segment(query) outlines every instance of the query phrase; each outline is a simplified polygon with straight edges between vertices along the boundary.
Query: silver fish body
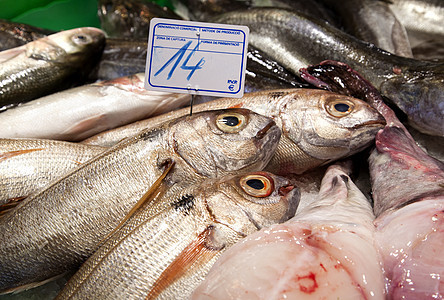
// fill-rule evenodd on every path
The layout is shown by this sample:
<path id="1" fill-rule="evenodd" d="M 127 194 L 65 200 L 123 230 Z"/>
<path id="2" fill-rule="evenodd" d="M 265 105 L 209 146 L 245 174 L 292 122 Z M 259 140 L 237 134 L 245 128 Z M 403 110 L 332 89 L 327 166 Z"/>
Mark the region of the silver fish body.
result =
<path id="1" fill-rule="evenodd" d="M 250 8 L 252 9 L 223 14 L 211 21 L 223 23 L 245 25 L 250 27 L 249 43 L 267 54 L 294 74 L 299 74 L 299 70 L 308 66 L 318 64 L 325 60 L 336 60 L 347 64 L 364 76 L 392 102 L 408 115 L 410 121 L 418 130 L 429 134 L 443 136 L 444 132 L 443 118 L 444 114 L 443 96 L 444 92 L 444 63 L 420 61 L 410 58 L 397 56 L 358 39 L 324 22 L 294 11 L 275 8 Z"/>
<path id="2" fill-rule="evenodd" d="M 248 108 L 260 114 L 271 117 L 282 130 L 282 136 L 277 150 L 267 170 L 277 174 L 300 173 L 315 167 L 360 151 L 371 143 L 376 133 L 385 123 L 382 117 L 366 103 L 360 100 L 321 90 L 305 89 L 285 89 L 250 93 L 239 99 L 229 98 L 220 99 L 194 106 L 193 111 L 234 107 Z M 125 137 L 136 134 L 139 130 L 189 113 L 189 108 L 175 111 L 107 132 L 88 139 L 83 143 L 102 145 L 112 144 Z M 336 107 L 344 111 L 339 111 Z"/>
<path id="3" fill-rule="evenodd" d="M 78 266 L 95 251 L 102 239 L 115 228 L 137 202 L 150 188 L 163 172 L 164 163 L 173 160 L 175 164 L 173 169 L 164 180 L 169 189 L 176 189 L 199 182 L 206 178 L 235 174 L 240 171 L 259 170 L 267 164 L 279 141 L 280 130 L 271 119 L 244 109 L 225 110 L 201 112 L 165 123 L 161 126 L 143 131 L 138 136 L 127 139 L 85 163 L 74 171 L 24 200 L 20 205 L 0 219 L 0 292 L 7 292 L 22 288 L 31 287 L 41 282 Z"/>
<path id="4" fill-rule="evenodd" d="M 37 98 L 70 86 L 75 83 L 76 77 L 86 78 L 85 74 L 92 69 L 93 62 L 102 51 L 105 40 L 104 32 L 99 29 L 90 27 L 85 27 L 59 32 L 28 43 L 22 46 L 0 52 L 0 105 L 4 108 Z"/>
<path id="5" fill-rule="evenodd" d="M 88 160 L 106 150 L 106 148 L 94 146 L 86 146 L 82 144 L 40 139 L 0 139 L 0 205 L 6 203 L 9 199 L 25 197 L 48 185 L 51 182 L 66 174 Z"/>
<path id="6" fill-rule="evenodd" d="M 255 172 L 205 181 L 200 185 L 191 187 L 155 201 L 165 202 L 141 211 L 84 263 L 81 268 L 71 279 L 56 299 L 84 299 L 88 298 L 101 299 L 186 299 L 199 283 L 219 256 L 242 238 L 264 227 L 285 221 L 294 215 L 299 199 L 298 189 L 287 179 L 265 172 Z"/>
<path id="7" fill-rule="evenodd" d="M 191 95 L 148 91 L 144 87 L 144 73 L 132 75 L 112 80 L 99 82 L 69 89 L 33 100 L 17 107 L 12 108 L 0 113 L 0 138 L 41 138 L 71 141 L 79 141 L 105 130 L 120 126 L 155 115 L 164 113 L 189 103 Z M 48 119 L 48 115 L 53 116 Z"/>

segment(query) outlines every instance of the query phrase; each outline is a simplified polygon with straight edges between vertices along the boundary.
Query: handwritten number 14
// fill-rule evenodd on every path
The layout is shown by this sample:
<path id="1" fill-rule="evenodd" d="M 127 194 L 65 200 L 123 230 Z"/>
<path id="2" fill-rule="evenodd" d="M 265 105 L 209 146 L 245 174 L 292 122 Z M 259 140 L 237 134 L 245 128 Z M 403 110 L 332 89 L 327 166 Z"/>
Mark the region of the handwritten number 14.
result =
<path id="1" fill-rule="evenodd" d="M 168 81 L 172 76 L 177 67 L 185 54 L 186 51 L 192 42 L 193 41 L 189 41 L 183 46 L 153 75 L 156 76 L 166 69 L 170 64 L 174 62 L 174 64 L 171 69 L 167 76 Z M 197 64 L 193 66 L 187 65 L 190 59 L 198 48 L 201 42 L 199 42 L 189 54 L 184 61 L 180 67 L 181 69 L 186 70 L 190 70 L 188 77 L 187 75 L 187 80 L 191 80 L 190 79 L 196 70 L 201 69 L 205 62 L 204 58 L 201 58 Z"/>

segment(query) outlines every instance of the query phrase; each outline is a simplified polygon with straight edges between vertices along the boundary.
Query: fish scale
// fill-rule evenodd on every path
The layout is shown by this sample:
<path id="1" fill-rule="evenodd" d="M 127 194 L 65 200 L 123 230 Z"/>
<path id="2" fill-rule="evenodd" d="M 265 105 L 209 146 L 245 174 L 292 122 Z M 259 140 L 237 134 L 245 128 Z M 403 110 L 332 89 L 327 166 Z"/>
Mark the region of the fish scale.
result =
<path id="1" fill-rule="evenodd" d="M 208 112 L 203 112 L 168 122 L 157 128 L 145 130 L 135 137 L 129 138 L 85 163 L 75 170 L 36 193 L 0 219 L 0 292 L 6 292 L 22 287 L 30 287 L 78 266 L 97 248 L 98 244 L 116 226 L 163 172 L 163 162 L 172 159 L 175 163 L 173 170 L 165 180 L 165 185 L 177 187 L 196 183 L 206 178 L 202 174 L 213 176 L 235 173 L 241 169 L 245 171 L 263 168 L 270 159 L 279 140 L 280 131 L 272 120 L 243 109 L 233 109 Z M 219 128 L 227 129 L 215 121 L 217 117 L 234 116 L 246 118 L 237 132 L 228 133 Z M 231 169 L 225 162 L 236 157 L 238 152 L 238 168 Z M 176 148 L 183 143 L 194 140 L 194 148 L 184 149 Z M 199 162 L 194 152 L 204 154 Z M 203 141 L 200 136 L 210 136 Z M 254 150 L 243 153 L 245 148 Z M 193 158 L 194 165 L 187 164 Z M 212 154 L 214 148 L 218 150 Z"/>

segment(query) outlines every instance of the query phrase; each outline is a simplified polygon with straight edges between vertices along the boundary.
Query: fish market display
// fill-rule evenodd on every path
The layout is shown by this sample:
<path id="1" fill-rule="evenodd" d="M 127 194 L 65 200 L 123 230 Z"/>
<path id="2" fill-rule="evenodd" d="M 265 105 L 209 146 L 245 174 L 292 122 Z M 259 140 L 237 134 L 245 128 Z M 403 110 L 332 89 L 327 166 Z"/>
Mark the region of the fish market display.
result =
<path id="1" fill-rule="evenodd" d="M 86 75 L 101 52 L 105 41 L 104 34 L 100 29 L 89 27 L 84 27 L 60 32 L 28 43 L 22 46 L 0 52 L 0 110 L 43 96 L 69 86 Z"/>
<path id="2" fill-rule="evenodd" d="M 288 179 L 264 172 L 254 172 L 241 175 L 206 181 L 200 185 L 191 187 L 177 193 L 166 199 L 161 198 L 157 204 L 141 212 L 86 261 L 81 268 L 70 280 L 56 299 L 186 299 L 202 280 L 216 259 L 234 244 L 246 236 L 264 227 L 286 221 L 294 215 L 299 199 L 298 190 Z"/>
<path id="3" fill-rule="evenodd" d="M 246 10 L 226 13 L 212 20 L 214 22 L 244 25 L 250 28 L 249 43 L 264 52 L 294 74 L 298 74 L 299 70 L 327 59 L 340 61 L 346 63 L 363 75 L 391 101 L 407 114 L 412 125 L 422 132 L 434 135 L 444 136 L 444 122 L 442 122 L 444 114 L 443 96 L 444 90 L 444 63 L 420 61 L 415 59 L 397 56 L 378 48 L 371 44 L 361 41 L 326 23 L 294 11 L 275 8 L 253 8 Z"/>
<path id="4" fill-rule="evenodd" d="M 347 175 L 348 170 L 338 165 L 329 167 L 322 181 L 317 201 L 312 203 L 303 210 L 297 212 L 296 216 L 284 223 L 270 226 L 250 235 L 226 251 L 214 265 L 204 280 L 192 295 L 192 299 L 371 299 L 384 299 L 384 284 L 380 262 L 374 240 L 375 230 L 373 224 L 374 217 L 371 206 L 365 197 Z"/>
<path id="5" fill-rule="evenodd" d="M 141 198 L 165 172 L 164 167 L 174 162 L 172 171 L 166 174 L 164 182 L 168 192 L 173 192 L 186 186 L 198 183 L 204 179 L 262 169 L 268 163 L 279 141 L 280 130 L 271 119 L 254 113 L 245 109 L 231 109 L 203 112 L 170 121 L 160 126 L 142 131 L 137 136 L 127 139 L 85 163 L 75 170 L 24 200 L 20 205 L 0 219 L 0 293 L 34 286 L 43 281 L 75 268 L 96 250 L 99 242 L 115 228 Z"/>
<path id="6" fill-rule="evenodd" d="M 198 111 L 231 107 L 239 107 L 251 109 L 257 113 L 273 118 L 277 125 L 281 128 L 283 133 L 278 148 L 267 169 L 276 174 L 301 173 L 309 169 L 357 152 L 368 146 L 373 140 L 375 134 L 385 123 L 381 115 L 363 101 L 353 98 L 321 90 L 305 89 L 286 89 L 252 93 L 245 95 L 240 99 L 228 98 L 220 99 L 194 106 L 193 111 Z M 185 108 L 118 129 L 100 134 L 85 141 L 89 144 L 106 145 L 110 142 L 114 143 L 122 138 L 136 134 L 139 130 L 189 113 L 189 109 Z"/>
<path id="7" fill-rule="evenodd" d="M 0 113 L 0 138 L 43 138 L 72 141 L 82 140 L 103 131 L 175 109 L 189 103 L 191 96 L 187 94 L 181 94 L 149 91 L 144 88 L 144 72 L 134 75 L 123 77 L 113 80 L 99 82 L 66 90 L 37 99 Z"/>
<path id="8" fill-rule="evenodd" d="M 376 135 L 376 147 L 369 158 L 372 187 L 375 213 L 378 217 L 375 222 L 377 232 L 376 236 L 383 261 L 384 274 L 386 278 L 386 286 L 389 299 L 438 299 L 444 296 L 444 287 L 442 283 L 442 274 L 444 274 L 444 256 L 442 252 L 444 245 L 444 164 L 434 159 L 421 150 L 392 112 L 387 112 L 386 117 L 389 124 Z"/>
<path id="9" fill-rule="evenodd" d="M 0 205 L 6 203 L 9 199 L 25 197 L 49 184 L 52 181 L 64 175 L 88 160 L 103 152 L 106 148 L 95 146 L 88 146 L 76 143 L 72 143 L 61 141 L 28 139 L 0 139 Z"/>
<path id="10" fill-rule="evenodd" d="M 362 0 L 358 1 L 352 0 L 343 1 L 325 0 L 320 0 L 341 17 L 342 22 L 347 32 L 362 40 L 373 44 L 382 49 L 400 56 L 413 57 L 407 33 L 402 23 L 399 21 L 391 10 L 388 2 L 376 0 Z"/>
<path id="11" fill-rule="evenodd" d="M 27 43 L 46 36 L 53 33 L 51 30 L 44 29 L 29 25 L 0 19 L 0 51 L 6 50 L 12 48 L 18 47 Z"/>
<path id="12" fill-rule="evenodd" d="M 174 19 L 182 19 L 181 17 L 171 10 L 166 7 L 162 7 L 155 3 L 150 1 L 134 0 L 98 0 L 98 13 L 101 23 L 101 28 L 106 32 L 107 37 L 128 38 L 140 38 L 147 39 L 148 37 L 149 23 L 151 19 L 156 17 Z"/>

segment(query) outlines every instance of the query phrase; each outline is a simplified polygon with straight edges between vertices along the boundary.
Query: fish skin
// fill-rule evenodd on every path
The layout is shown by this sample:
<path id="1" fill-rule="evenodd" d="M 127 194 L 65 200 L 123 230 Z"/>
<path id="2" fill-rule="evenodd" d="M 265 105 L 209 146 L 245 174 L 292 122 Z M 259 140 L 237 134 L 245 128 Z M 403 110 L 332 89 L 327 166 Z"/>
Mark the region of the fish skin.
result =
<path id="1" fill-rule="evenodd" d="M 210 1 L 202 0 L 179 0 L 184 6 L 188 8 L 188 14 L 190 15 L 190 19 L 194 20 L 203 21 L 207 21 L 213 17 L 225 12 L 232 11 L 249 8 L 252 4 L 253 0 L 214 0 Z"/>
<path id="2" fill-rule="evenodd" d="M 98 82 L 69 89 L 33 100 L 17 107 L 12 108 L 0 113 L 0 138 L 41 138 L 70 141 L 79 141 L 106 130 L 170 111 L 189 103 L 191 96 L 186 94 L 147 91 L 144 87 L 144 73 L 140 73 L 111 80 Z M 53 116 L 48 119 L 48 115 Z"/>
<path id="3" fill-rule="evenodd" d="M 104 33 L 100 29 L 89 27 L 83 27 L 56 33 L 21 46 L 0 52 L 0 64 L 1 68 L 0 79 L 0 110 L 49 94 L 71 85 L 80 78 L 86 78 L 85 74 L 91 70 L 94 61 L 101 52 L 105 41 Z"/>
<path id="4" fill-rule="evenodd" d="M 55 33 L 51 30 L 45 29 L 33 26 L 26 24 L 14 22 L 7 20 L 0 19 L 0 51 L 6 50 L 12 48 L 18 47 L 27 43 L 46 36 L 50 34 Z"/>
<path id="5" fill-rule="evenodd" d="M 82 299 L 86 298 L 103 299 L 143 299 L 147 298 L 166 299 L 185 299 L 203 279 L 211 266 L 223 252 L 242 238 L 260 229 L 275 223 L 286 221 L 294 215 L 299 199 L 299 191 L 288 179 L 265 172 L 255 172 L 218 179 L 210 179 L 197 186 L 189 187 L 177 193 L 157 199 L 155 206 L 141 211 L 132 219 L 84 263 L 81 268 L 70 280 L 56 299 Z M 271 183 L 269 196 L 257 197 L 244 191 L 242 187 L 242 179 L 252 175 L 267 178 Z M 184 253 L 190 253 L 188 258 L 183 257 Z M 202 232 L 207 232 L 208 236 L 202 237 Z M 199 250 L 201 255 L 193 256 Z M 200 237 L 204 242 L 197 242 Z"/>
<path id="6" fill-rule="evenodd" d="M 29 197 L 13 210 L 0 219 L 0 293 L 6 293 L 22 288 L 36 286 L 40 282 L 58 275 L 77 267 L 96 250 L 98 244 L 123 218 L 162 173 L 164 163 L 170 160 L 175 162 L 174 169 L 165 179 L 165 185 L 169 187 L 169 191 L 197 183 L 208 177 L 212 178 L 245 171 L 262 169 L 269 160 L 277 145 L 280 135 L 280 130 L 271 119 L 254 113 L 245 109 L 228 109 L 230 110 L 209 111 L 198 113 L 168 122 L 158 127 L 142 131 L 138 136 L 129 138 L 85 163 L 69 174 Z M 235 132 L 228 133 L 233 127 L 225 127 L 216 122 L 217 118 L 229 118 L 227 117 L 245 118 Z"/>
<path id="7" fill-rule="evenodd" d="M 183 19 L 173 11 L 154 2 L 137 0 L 100 0 L 98 3 L 98 14 L 102 29 L 106 32 L 107 37 L 136 39 L 139 38 L 148 39 L 149 24 L 150 20 L 155 17 L 173 19 Z"/>
<path id="8" fill-rule="evenodd" d="M 421 132 L 434 135 L 444 136 L 444 126 L 443 122 L 444 110 L 443 99 L 444 63 L 420 61 L 410 58 L 397 56 L 351 36 L 327 23 L 290 10 L 274 8 L 252 8 L 248 10 L 227 13 L 215 18 L 212 22 L 246 25 L 250 28 L 249 43 L 263 51 L 284 67 L 295 74 L 299 74 L 299 70 L 308 66 L 317 64 L 327 59 L 339 61 L 347 64 L 360 73 L 376 87 L 388 99 L 408 115 L 411 122 Z"/>
<path id="9" fill-rule="evenodd" d="M 107 149 L 99 146 L 86 146 L 81 144 L 50 140 L 38 139 L 0 139 L 0 205 L 6 203 L 9 199 L 16 198 L 25 197 L 48 185 L 52 181 L 66 174 L 88 160 L 89 160 Z"/>
<path id="10" fill-rule="evenodd" d="M 266 116 L 272 117 L 283 132 L 278 148 L 267 170 L 277 174 L 302 173 L 307 170 L 362 150 L 372 142 L 376 133 L 384 124 L 383 118 L 372 108 L 367 104 L 360 100 L 321 90 L 307 89 L 283 89 L 246 94 L 241 99 L 223 98 L 193 106 L 193 111 L 231 107 L 240 107 L 247 108 Z M 139 130 L 188 113 L 189 109 L 185 108 L 175 111 L 100 134 L 83 141 L 83 143 L 108 146 L 127 136 L 135 135 Z M 344 117 L 334 117 L 327 112 L 327 103 L 335 99 L 354 102 L 354 113 Z"/>
<path id="11" fill-rule="evenodd" d="M 340 18 L 345 29 L 345 31 L 362 40 L 373 44 L 380 48 L 397 55 L 407 57 L 413 57 L 412 51 L 406 30 L 403 25 L 396 17 L 390 8 L 389 3 L 385 1 L 375 0 L 368 0 L 362 1 L 350 0 L 341 2 L 341 6 L 338 1 L 326 0 L 320 0 L 335 12 Z"/>
<path id="12" fill-rule="evenodd" d="M 317 200 L 311 203 L 302 210 L 298 210 L 295 216 L 286 222 L 265 228 L 248 236 L 225 252 L 212 267 L 205 279 L 194 292 L 191 299 L 361 299 L 384 299 L 384 282 L 374 239 L 375 230 L 373 224 L 374 217 L 370 203 L 349 178 L 349 166 L 337 164 L 329 167 L 322 181 Z"/>

